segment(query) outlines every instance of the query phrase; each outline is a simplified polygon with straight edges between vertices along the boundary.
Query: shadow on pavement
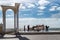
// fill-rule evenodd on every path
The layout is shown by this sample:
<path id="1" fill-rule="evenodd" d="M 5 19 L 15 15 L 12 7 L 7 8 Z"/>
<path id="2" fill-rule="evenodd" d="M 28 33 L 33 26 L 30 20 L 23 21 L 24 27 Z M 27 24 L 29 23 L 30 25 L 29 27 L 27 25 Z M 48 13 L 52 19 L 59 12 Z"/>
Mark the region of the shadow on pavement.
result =
<path id="1" fill-rule="evenodd" d="M 30 40 L 28 38 L 24 37 L 23 38 L 19 32 L 17 32 L 16 35 L 17 38 L 19 38 L 19 40 Z"/>
<path id="2" fill-rule="evenodd" d="M 0 39 L 8 39 L 18 38 L 20 40 L 30 40 L 28 38 L 24 37 L 23 37 L 20 35 L 19 35 L 15 37 L 4 37 L 0 36 Z M 7 36 L 8 36 L 8 35 L 7 34 Z M 17 39 L 15 39 L 15 40 L 16 40 Z"/>
<path id="3" fill-rule="evenodd" d="M 15 36 L 18 38 L 20 39 L 18 40 L 30 40 L 28 38 L 20 36 Z"/>

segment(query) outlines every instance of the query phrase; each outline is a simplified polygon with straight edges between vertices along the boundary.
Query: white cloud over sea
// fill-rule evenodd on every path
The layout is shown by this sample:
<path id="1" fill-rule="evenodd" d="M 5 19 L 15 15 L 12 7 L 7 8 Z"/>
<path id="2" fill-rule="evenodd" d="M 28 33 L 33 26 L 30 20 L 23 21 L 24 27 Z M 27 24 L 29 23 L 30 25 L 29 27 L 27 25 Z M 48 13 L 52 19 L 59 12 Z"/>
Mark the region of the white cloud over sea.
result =
<path id="1" fill-rule="evenodd" d="M 30 25 L 31 28 L 33 25 L 41 25 L 42 24 L 50 26 L 50 28 L 60 28 L 60 19 L 56 18 L 44 18 L 46 19 L 42 18 L 40 19 L 32 18 L 20 18 L 19 21 L 19 28 L 23 28 L 25 24 L 26 26 L 29 25 Z M 13 18 L 7 18 L 6 21 L 6 27 L 9 28 L 14 28 L 14 22 Z M 1 24 L 2 20 L 0 17 L 0 22 Z"/>
<path id="2" fill-rule="evenodd" d="M 60 18 L 60 13 L 58 13 L 51 16 L 53 18 Z"/>

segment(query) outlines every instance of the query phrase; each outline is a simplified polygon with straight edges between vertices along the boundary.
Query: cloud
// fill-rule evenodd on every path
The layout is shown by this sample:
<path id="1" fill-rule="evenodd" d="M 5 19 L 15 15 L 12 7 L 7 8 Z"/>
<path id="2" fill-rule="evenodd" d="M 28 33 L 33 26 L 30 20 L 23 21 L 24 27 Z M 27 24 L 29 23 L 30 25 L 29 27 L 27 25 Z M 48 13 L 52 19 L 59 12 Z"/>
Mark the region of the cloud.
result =
<path id="1" fill-rule="evenodd" d="M 23 28 L 25 24 L 26 26 L 29 25 L 30 25 L 31 28 L 33 25 L 41 25 L 42 24 L 50 26 L 50 28 L 60 28 L 60 24 L 58 23 L 60 23 L 60 19 L 52 18 L 43 18 L 39 19 L 33 18 L 19 18 L 19 28 Z M 6 23 L 7 28 L 14 28 L 14 19 L 12 18 L 7 18 L 6 21 L 7 25 Z M 1 20 L 0 22 L 0 24 L 2 20 L 0 19 Z M 51 24 L 51 22 L 52 22 L 52 23 Z M 10 25 L 10 26 L 9 27 L 9 25 Z"/>
<path id="2" fill-rule="evenodd" d="M 35 0 L 13 0 L 13 2 L 16 3 L 35 3 L 37 1 Z M 11 1 L 12 1 L 12 0 L 11 0 Z"/>
<path id="3" fill-rule="evenodd" d="M 37 16 L 38 15 L 44 15 L 44 13 L 43 13 L 45 8 L 47 7 L 44 6 L 40 6 L 37 8 L 39 8 Z"/>
<path id="4" fill-rule="evenodd" d="M 6 12 L 6 17 L 13 17 L 14 15 L 14 11 L 12 9 L 8 9 Z"/>
<path id="5" fill-rule="evenodd" d="M 27 11 L 27 8 L 22 2 L 19 7 L 19 10 L 22 11 Z"/>
<path id="6" fill-rule="evenodd" d="M 44 6 L 40 6 L 38 8 L 41 10 L 43 10 L 47 7 Z"/>
<path id="7" fill-rule="evenodd" d="M 12 18 L 6 18 L 6 28 L 14 28 L 14 19 Z"/>
<path id="8" fill-rule="evenodd" d="M 27 8 L 25 6 L 21 6 L 20 9 L 24 9 L 23 10 Z"/>
<path id="9" fill-rule="evenodd" d="M 25 10 L 26 8 L 26 4 L 28 4 L 27 7 L 28 8 L 32 8 L 36 6 L 33 4 L 31 4 L 36 2 L 36 0 L 3 0 L 5 1 L 1 0 L 0 1 L 0 5 L 12 6 L 15 6 L 14 2 L 15 3 L 20 3 L 20 8 L 19 9 Z M 2 2 L 2 3 L 1 4 L 1 2 Z M 27 10 L 28 10 L 29 9 L 27 9 Z"/>
<path id="10" fill-rule="evenodd" d="M 44 13 L 39 13 L 36 15 L 44 15 Z"/>
<path id="11" fill-rule="evenodd" d="M 51 11 L 55 11 L 57 7 L 58 6 L 53 6 L 48 10 Z"/>
<path id="12" fill-rule="evenodd" d="M 50 17 L 55 18 L 60 18 L 60 13 L 55 13 L 57 14 L 52 14 L 52 16 Z"/>
<path id="13" fill-rule="evenodd" d="M 2 8 L 0 5 L 0 10 L 1 12 Z"/>
<path id="14" fill-rule="evenodd" d="M 4 3 L 32 3 L 36 2 L 36 0 L 0 0 L 0 4 L 1 2 Z M 5 4 L 1 4 L 3 5 Z M 6 4 L 6 5 L 7 5 L 8 4 Z"/>
<path id="15" fill-rule="evenodd" d="M 32 14 L 23 14 L 22 16 L 28 17 L 32 17 Z"/>
<path id="16" fill-rule="evenodd" d="M 60 28 L 60 24 L 58 23 L 60 23 L 60 19 L 56 18 L 43 18 L 39 19 L 33 18 L 19 18 L 19 28 L 23 28 L 25 24 L 26 26 L 29 25 L 30 25 L 31 28 L 33 25 L 41 25 L 42 24 L 50 26 L 49 28 Z M 14 28 L 14 19 L 12 18 L 6 18 L 6 28 Z M 2 18 L 0 18 L 0 23 L 4 23 L 2 21 Z M 52 22 L 52 23 L 51 24 L 51 22 Z M 9 25 L 10 25 L 10 26 L 9 27 Z"/>
<path id="17" fill-rule="evenodd" d="M 25 11 L 32 10 L 30 9 L 35 7 L 36 6 L 32 3 L 24 3 L 26 4 L 22 3 L 21 3 L 19 7 L 20 10 L 21 8 L 21 11 Z"/>
<path id="18" fill-rule="evenodd" d="M 4 5 L 11 6 L 9 5 L 14 6 L 13 2 L 9 0 L 10 1 L 6 0 L 5 1 L 3 0 L 1 2 L 0 0 L 0 5 Z"/>
<path id="19" fill-rule="evenodd" d="M 38 10 L 39 13 L 45 12 L 42 10 Z"/>
<path id="20" fill-rule="evenodd" d="M 49 1 L 45 0 L 39 0 L 38 3 L 39 4 L 41 5 L 39 6 L 44 6 L 50 3 Z"/>
<path id="21" fill-rule="evenodd" d="M 27 25 L 25 26 L 30 25 L 31 28 L 33 25 L 38 25 L 42 24 L 50 26 L 50 28 L 59 28 L 60 24 L 58 23 L 60 23 L 60 19 L 52 18 L 45 18 L 37 19 L 31 18 L 33 19 L 29 18 L 31 19 L 27 18 L 25 19 L 24 17 L 25 20 L 20 19 L 19 24 L 20 22 L 20 27 L 24 27 L 22 26 Z M 52 22 L 52 23 L 51 24 L 51 22 Z"/>
<path id="22" fill-rule="evenodd" d="M 28 16 L 30 14 L 25 14 L 23 15 Z"/>
<path id="23" fill-rule="evenodd" d="M 60 10 L 60 7 L 57 7 L 57 10 Z"/>
<path id="24" fill-rule="evenodd" d="M 42 13 L 43 11 L 46 7 L 44 7 L 50 3 L 50 2 L 46 0 L 39 0 L 38 3 L 39 4 L 38 8 L 39 8 Z"/>
<path id="25" fill-rule="evenodd" d="M 6 17 L 14 17 L 14 15 L 8 15 L 10 14 L 6 15 Z"/>
<path id="26" fill-rule="evenodd" d="M 22 6 L 22 9 L 26 9 L 26 7 L 24 6 Z"/>
<path id="27" fill-rule="evenodd" d="M 2 18 L 0 18 L 0 23 L 4 23 L 2 21 Z"/>
<path id="28" fill-rule="evenodd" d="M 34 8 L 36 6 L 34 4 L 30 3 L 28 3 L 27 7 L 30 8 Z"/>
<path id="29" fill-rule="evenodd" d="M 60 7 L 56 6 L 51 6 L 51 9 L 50 7 L 49 11 L 53 11 L 60 10 Z"/>
<path id="30" fill-rule="evenodd" d="M 19 4 L 24 3 L 25 5 L 25 3 L 29 4 L 27 3 L 35 3 L 37 1 L 35 0 L 0 0 L 0 5 L 4 5 L 11 6 L 15 6 L 15 3 L 21 3 Z M 31 7 L 33 7 L 33 5 L 28 6 Z"/>
<path id="31" fill-rule="evenodd" d="M 14 15 L 15 14 L 6 14 L 7 19 L 8 18 L 11 18 L 12 17 L 13 19 Z"/>

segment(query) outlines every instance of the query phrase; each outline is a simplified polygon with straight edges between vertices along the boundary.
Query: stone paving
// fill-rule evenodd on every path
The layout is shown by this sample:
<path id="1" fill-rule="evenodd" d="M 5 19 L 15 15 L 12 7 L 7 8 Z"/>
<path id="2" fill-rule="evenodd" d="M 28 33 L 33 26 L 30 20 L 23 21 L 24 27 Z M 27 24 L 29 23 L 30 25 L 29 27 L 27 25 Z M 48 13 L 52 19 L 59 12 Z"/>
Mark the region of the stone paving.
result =
<path id="1" fill-rule="evenodd" d="M 18 37 L 17 37 L 14 35 L 5 35 L 4 38 L 0 38 L 0 40 L 60 40 L 60 35 L 58 34 L 51 35 L 53 34 L 49 35 L 21 35 Z"/>
<path id="2" fill-rule="evenodd" d="M 0 38 L 0 40 L 19 40 L 18 37 L 17 39 L 15 35 L 5 35 L 4 38 Z"/>

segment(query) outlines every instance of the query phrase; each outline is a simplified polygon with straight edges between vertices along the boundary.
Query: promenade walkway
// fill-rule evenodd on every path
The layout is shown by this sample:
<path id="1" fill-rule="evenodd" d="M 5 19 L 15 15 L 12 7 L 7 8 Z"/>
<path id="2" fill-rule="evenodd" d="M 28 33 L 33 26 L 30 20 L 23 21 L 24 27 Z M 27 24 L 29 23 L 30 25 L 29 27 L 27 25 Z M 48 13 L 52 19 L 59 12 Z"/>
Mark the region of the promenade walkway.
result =
<path id="1" fill-rule="evenodd" d="M 52 35 L 20 35 L 19 37 L 15 37 L 15 35 L 5 35 L 4 38 L 0 38 L 0 40 L 60 40 L 60 35 L 58 34 L 54 35 L 56 34 Z"/>
<path id="2" fill-rule="evenodd" d="M 7 34 L 6 33 L 2 39 L 0 36 L 0 40 L 60 40 L 60 31 L 44 31 L 36 32 L 38 31 L 35 32 L 31 31 L 27 32 L 26 30 L 25 32 L 23 31 L 18 32 L 21 34 L 16 37 L 16 35 Z"/>

